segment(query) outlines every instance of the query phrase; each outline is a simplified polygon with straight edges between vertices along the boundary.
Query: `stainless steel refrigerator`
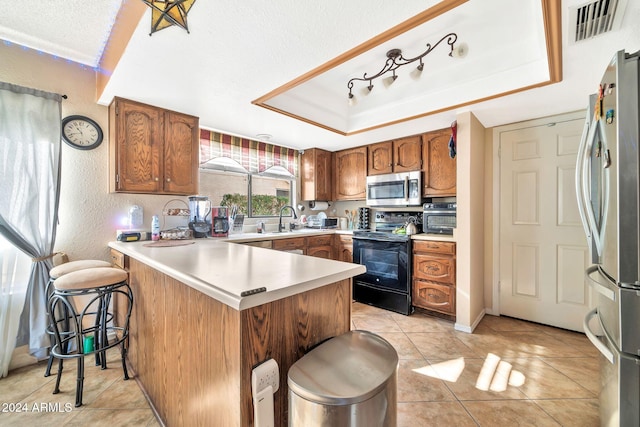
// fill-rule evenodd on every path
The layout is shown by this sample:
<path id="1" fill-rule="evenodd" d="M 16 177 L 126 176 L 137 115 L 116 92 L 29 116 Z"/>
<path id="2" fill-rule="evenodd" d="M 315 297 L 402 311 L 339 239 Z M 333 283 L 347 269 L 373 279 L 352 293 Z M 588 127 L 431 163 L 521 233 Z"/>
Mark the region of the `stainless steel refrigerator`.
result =
<path id="1" fill-rule="evenodd" d="M 640 225 L 639 122 L 639 52 L 630 55 L 621 50 L 613 58 L 605 71 L 596 93 L 590 97 L 590 106 L 579 151 L 576 172 L 576 186 L 579 208 L 590 249 L 591 265 L 584 276 L 594 291 L 595 308 L 585 317 L 584 326 L 587 336 L 600 352 L 600 384 L 600 413 L 602 426 L 640 426 Z"/>

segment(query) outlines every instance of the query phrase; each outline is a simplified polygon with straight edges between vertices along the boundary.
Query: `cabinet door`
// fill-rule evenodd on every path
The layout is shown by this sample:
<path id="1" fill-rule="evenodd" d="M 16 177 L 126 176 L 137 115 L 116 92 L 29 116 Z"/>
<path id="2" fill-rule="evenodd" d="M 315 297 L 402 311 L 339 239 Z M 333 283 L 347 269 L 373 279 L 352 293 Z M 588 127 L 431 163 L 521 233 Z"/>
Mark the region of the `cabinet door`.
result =
<path id="1" fill-rule="evenodd" d="M 330 246 L 317 246 L 313 247 L 309 247 L 307 250 L 307 255 L 317 257 L 328 259 L 333 259 L 333 254 L 332 247 Z"/>
<path id="2" fill-rule="evenodd" d="M 447 285 L 418 280 L 414 280 L 412 288 L 412 301 L 413 305 L 427 309 L 432 310 L 451 315 L 455 315 L 455 288 Z"/>
<path id="3" fill-rule="evenodd" d="M 368 146 L 368 175 L 376 175 L 389 173 L 393 173 L 393 143 L 390 141 L 374 144 Z"/>
<path id="4" fill-rule="evenodd" d="M 306 201 L 311 200 L 332 200 L 332 172 L 331 174 L 332 159 L 331 152 L 315 148 L 304 151 L 301 157 L 301 184 L 302 182 L 301 194 L 302 200 Z"/>
<path id="5" fill-rule="evenodd" d="M 456 195 L 456 160 L 450 158 L 448 145 L 451 134 L 449 129 L 442 129 L 444 130 L 426 133 L 422 135 L 423 165 L 424 176 L 423 183 L 423 196 L 452 196 Z"/>
<path id="6" fill-rule="evenodd" d="M 455 260 L 451 257 L 443 256 L 435 254 L 428 254 L 414 253 L 413 258 L 414 267 L 413 265 L 414 279 L 420 279 L 455 285 Z"/>
<path id="7" fill-rule="evenodd" d="M 166 111 L 165 116 L 164 149 L 164 178 L 163 189 L 165 193 L 178 194 L 197 194 L 198 187 L 199 135 L 199 118 L 174 112 Z"/>
<path id="8" fill-rule="evenodd" d="M 336 248 L 335 253 L 335 260 L 346 262 L 353 263 L 353 244 L 352 237 L 348 235 L 343 235 L 335 234 L 335 244 Z"/>
<path id="9" fill-rule="evenodd" d="M 335 195 L 335 200 L 366 200 L 366 194 L 367 155 L 367 147 L 359 147 L 359 148 L 344 150 L 334 153 L 335 165 L 334 169 Z"/>
<path id="10" fill-rule="evenodd" d="M 112 105 L 115 110 L 115 143 L 116 191 L 143 192 L 153 193 L 162 190 L 162 172 L 161 168 L 163 116 L 163 112 L 157 108 L 117 98 Z"/>
<path id="11" fill-rule="evenodd" d="M 422 145 L 421 136 L 419 135 L 393 141 L 393 157 L 394 163 L 393 172 L 395 173 L 421 170 L 422 164 Z"/>

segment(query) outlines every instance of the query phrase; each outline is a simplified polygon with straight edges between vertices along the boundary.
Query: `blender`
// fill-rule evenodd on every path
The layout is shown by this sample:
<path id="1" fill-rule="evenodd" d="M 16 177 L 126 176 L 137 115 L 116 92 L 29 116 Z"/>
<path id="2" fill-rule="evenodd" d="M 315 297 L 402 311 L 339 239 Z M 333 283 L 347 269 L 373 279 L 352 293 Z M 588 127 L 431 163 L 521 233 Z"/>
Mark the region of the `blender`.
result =
<path id="1" fill-rule="evenodd" d="M 207 237 L 210 233 L 212 228 L 211 225 L 211 219 L 208 217 L 211 212 L 211 203 L 208 196 L 193 195 L 188 197 L 189 203 L 190 220 L 188 225 L 193 232 L 195 238 L 202 238 Z"/>

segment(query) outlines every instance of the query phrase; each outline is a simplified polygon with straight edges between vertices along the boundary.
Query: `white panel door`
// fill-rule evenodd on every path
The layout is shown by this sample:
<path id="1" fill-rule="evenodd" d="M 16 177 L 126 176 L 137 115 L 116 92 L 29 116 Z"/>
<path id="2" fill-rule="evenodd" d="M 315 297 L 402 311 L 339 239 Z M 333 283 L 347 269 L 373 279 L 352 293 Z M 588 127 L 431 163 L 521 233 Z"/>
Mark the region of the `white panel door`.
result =
<path id="1" fill-rule="evenodd" d="M 584 272 L 588 265 L 588 250 L 577 206 L 575 188 L 575 168 L 577 152 L 584 124 L 584 120 L 571 120 L 550 125 L 531 127 L 500 133 L 500 314 L 582 332 L 582 322 L 590 305 L 590 291 L 584 280 Z"/>

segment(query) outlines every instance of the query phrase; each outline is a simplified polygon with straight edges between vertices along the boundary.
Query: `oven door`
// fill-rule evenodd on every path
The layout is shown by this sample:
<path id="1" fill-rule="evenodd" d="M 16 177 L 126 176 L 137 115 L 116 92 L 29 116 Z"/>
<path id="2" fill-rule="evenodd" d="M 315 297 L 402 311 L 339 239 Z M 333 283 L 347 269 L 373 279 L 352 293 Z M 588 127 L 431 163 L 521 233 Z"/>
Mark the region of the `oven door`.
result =
<path id="1" fill-rule="evenodd" d="M 366 266 L 367 272 L 358 276 L 354 280 L 367 283 L 370 286 L 402 293 L 410 293 L 410 283 L 409 276 L 411 265 L 409 245 L 411 241 L 388 241 L 374 240 L 353 236 L 353 262 Z"/>

